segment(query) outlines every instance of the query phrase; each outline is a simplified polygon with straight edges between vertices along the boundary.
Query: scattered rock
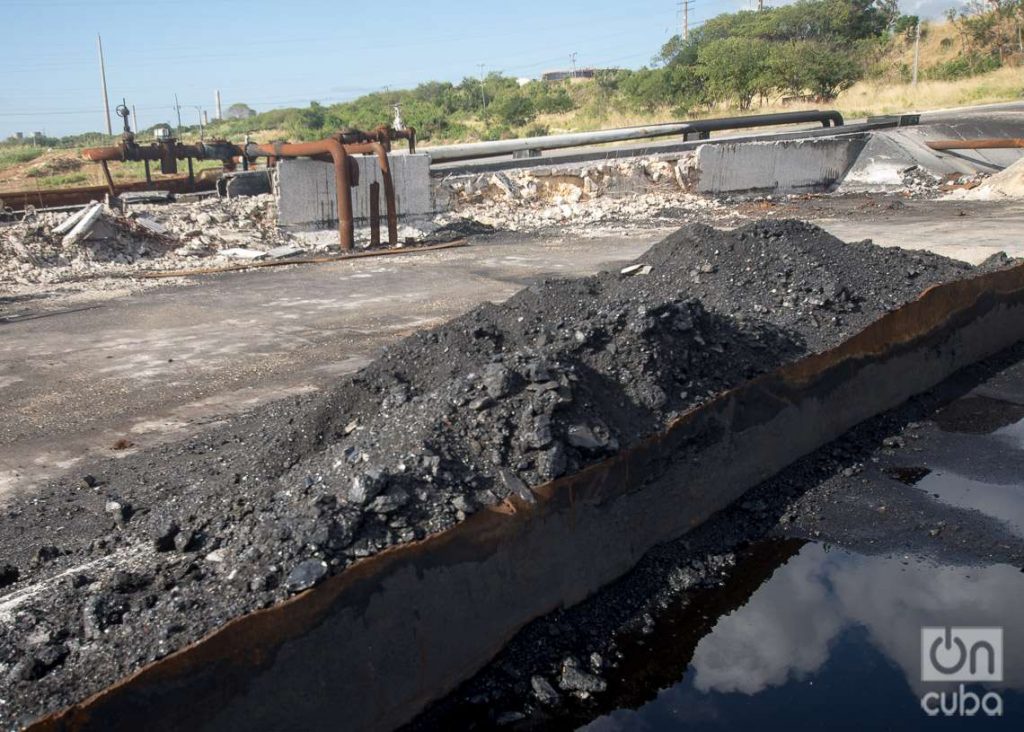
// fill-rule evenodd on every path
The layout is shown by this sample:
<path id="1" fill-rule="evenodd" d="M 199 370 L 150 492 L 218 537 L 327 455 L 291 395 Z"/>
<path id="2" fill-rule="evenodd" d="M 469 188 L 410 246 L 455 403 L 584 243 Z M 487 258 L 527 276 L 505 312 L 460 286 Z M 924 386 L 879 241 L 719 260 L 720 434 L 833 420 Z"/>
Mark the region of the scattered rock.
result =
<path id="1" fill-rule="evenodd" d="M 286 579 L 285 586 L 290 593 L 297 593 L 309 589 L 325 578 L 328 572 L 328 564 L 322 560 L 316 559 L 308 559 L 294 567 Z"/>
<path id="2" fill-rule="evenodd" d="M 535 674 L 530 681 L 532 690 L 535 696 L 540 703 L 546 705 L 555 705 L 560 701 L 560 697 L 558 693 L 548 680 L 541 676 Z"/>
<path id="3" fill-rule="evenodd" d="M 607 687 L 606 681 L 595 675 L 581 669 L 577 660 L 573 657 L 568 657 L 563 660 L 559 682 L 559 686 L 562 690 L 574 692 L 587 696 L 604 691 Z"/>
<path id="4" fill-rule="evenodd" d="M 153 534 L 153 539 L 154 547 L 157 552 L 163 552 L 170 551 L 176 547 L 174 541 L 180 530 L 179 525 L 174 520 L 169 520 L 159 525 Z"/>
<path id="5" fill-rule="evenodd" d="M 6 563 L 0 565 L 0 589 L 1 589 L 18 581 L 20 574 L 18 567 L 12 564 Z"/>

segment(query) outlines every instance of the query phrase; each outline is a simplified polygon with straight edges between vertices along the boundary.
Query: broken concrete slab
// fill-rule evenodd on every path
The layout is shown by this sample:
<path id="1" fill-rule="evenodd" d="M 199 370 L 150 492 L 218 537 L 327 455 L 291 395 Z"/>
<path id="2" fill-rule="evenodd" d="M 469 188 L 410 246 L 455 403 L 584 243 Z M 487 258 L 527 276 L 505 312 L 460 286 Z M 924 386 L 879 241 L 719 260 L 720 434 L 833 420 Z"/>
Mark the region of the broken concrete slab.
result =
<path id="1" fill-rule="evenodd" d="M 273 188 L 271 171 L 264 169 L 259 170 L 241 171 L 223 175 L 217 182 L 218 191 L 223 197 L 232 198 L 242 196 L 252 196 L 273 193 Z"/>
<path id="2" fill-rule="evenodd" d="M 143 217 L 135 218 L 135 222 L 144 228 L 158 235 L 166 235 L 169 231 L 167 227 L 151 219 Z"/>
<path id="3" fill-rule="evenodd" d="M 104 209 L 104 204 L 96 203 L 86 210 L 85 214 L 81 217 L 66 236 L 62 239 L 62 246 L 67 247 L 73 245 L 88 235 L 102 214 Z"/>
<path id="4" fill-rule="evenodd" d="M 303 248 L 290 245 L 283 245 L 271 249 L 266 252 L 268 258 L 277 260 L 295 257 L 304 254 L 305 250 Z"/>
<path id="5" fill-rule="evenodd" d="M 268 256 L 267 252 L 240 247 L 236 247 L 220 251 L 220 255 L 226 258 L 247 261 L 256 261 L 264 259 Z"/>
<path id="6" fill-rule="evenodd" d="M 52 233 L 56 235 L 62 235 L 66 234 L 86 216 L 98 203 L 94 201 L 71 214 L 71 215 L 59 225 L 54 228 Z"/>
<path id="7" fill-rule="evenodd" d="M 726 143 L 702 146 L 697 149 L 693 168 L 697 191 L 710 194 L 772 192 L 805 192 L 829 190 L 843 178 L 867 142 L 867 136 L 858 135 L 832 138 L 814 138 L 768 142 Z"/>

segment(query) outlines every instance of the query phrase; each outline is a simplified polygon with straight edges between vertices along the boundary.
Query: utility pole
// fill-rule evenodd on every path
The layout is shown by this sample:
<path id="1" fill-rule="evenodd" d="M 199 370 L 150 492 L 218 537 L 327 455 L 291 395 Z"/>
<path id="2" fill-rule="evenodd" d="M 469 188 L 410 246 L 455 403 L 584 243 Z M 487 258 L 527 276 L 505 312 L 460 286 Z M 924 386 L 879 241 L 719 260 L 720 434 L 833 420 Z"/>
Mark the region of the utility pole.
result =
<path id="1" fill-rule="evenodd" d="M 914 57 L 912 75 L 912 86 L 916 88 L 918 81 L 919 56 L 920 54 L 920 45 L 921 25 L 919 19 L 916 28 L 915 36 Z"/>
<path id="2" fill-rule="evenodd" d="M 108 97 L 107 84 L 105 72 L 105 66 L 101 36 L 97 32 L 97 40 L 101 80 L 104 109 L 105 110 L 107 134 L 112 136 L 112 124 Z"/>
<path id="3" fill-rule="evenodd" d="M 175 108 L 177 115 L 177 135 L 180 140 L 181 134 L 181 107 L 178 100 L 177 94 L 175 92 L 174 96 L 175 102 Z"/>
<path id="4" fill-rule="evenodd" d="M 572 70 L 572 78 L 577 78 L 577 68 L 576 66 L 577 52 L 573 52 L 570 54 L 570 58 Z"/>
<path id="5" fill-rule="evenodd" d="M 133 103 L 132 108 L 132 120 L 134 124 L 135 131 L 138 132 L 140 129 L 136 112 L 135 106 Z"/>
<path id="6" fill-rule="evenodd" d="M 216 110 L 216 119 L 220 120 L 223 119 L 222 113 L 221 98 L 221 94 L 218 88 L 215 92 Z"/>
<path id="7" fill-rule="evenodd" d="M 688 40 L 689 22 L 689 12 L 694 1 L 695 0 L 681 0 L 680 5 L 682 9 L 682 32 L 681 37 L 684 42 Z"/>
<path id="8" fill-rule="evenodd" d="M 763 11 L 764 7 L 764 0 L 758 0 L 758 12 L 759 12 Z"/>

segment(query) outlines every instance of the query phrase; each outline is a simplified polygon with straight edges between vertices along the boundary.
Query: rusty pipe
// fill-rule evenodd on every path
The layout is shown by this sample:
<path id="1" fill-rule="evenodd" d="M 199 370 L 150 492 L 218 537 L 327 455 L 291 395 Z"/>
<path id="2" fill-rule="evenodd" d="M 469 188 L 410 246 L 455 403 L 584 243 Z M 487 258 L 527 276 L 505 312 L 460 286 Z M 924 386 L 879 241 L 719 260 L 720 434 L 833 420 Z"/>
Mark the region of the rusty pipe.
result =
<path id="1" fill-rule="evenodd" d="M 101 165 L 102 171 L 104 175 L 109 194 L 112 197 L 116 196 L 116 190 L 109 168 L 107 160 L 102 160 Z"/>
<path id="2" fill-rule="evenodd" d="M 168 158 L 182 159 L 191 158 L 207 160 L 212 159 L 231 161 L 235 156 L 244 154 L 242 148 L 224 140 L 215 140 L 193 144 L 183 144 L 173 140 L 162 143 L 157 143 L 143 146 L 132 143 L 122 143 L 115 146 L 87 148 L 82 149 L 82 155 L 87 159 L 94 162 L 111 161 L 121 162 L 147 160 L 156 161 Z"/>
<path id="3" fill-rule="evenodd" d="M 379 200 L 380 184 L 374 180 L 369 186 L 369 207 L 370 229 L 370 246 L 379 246 L 380 242 L 380 220 Z"/>
<path id="4" fill-rule="evenodd" d="M 369 142 L 344 146 L 349 153 L 362 154 L 373 154 L 377 156 L 383 182 L 388 228 L 388 235 L 389 245 L 394 246 L 398 243 L 396 196 L 387 153 L 383 144 L 379 142 Z"/>
<path id="5" fill-rule="evenodd" d="M 959 140 L 947 140 L 927 141 L 925 145 L 934 150 L 984 149 L 1001 149 L 1024 148 L 1024 138 L 985 138 L 981 139 Z"/>
<path id="6" fill-rule="evenodd" d="M 276 143 L 263 145 L 250 143 L 245 147 L 245 155 L 249 157 L 287 158 L 294 157 L 315 157 L 321 155 L 329 155 L 334 166 L 339 224 L 339 239 L 342 250 L 347 252 L 352 250 L 354 242 L 354 225 L 351 194 L 351 181 L 348 164 L 348 153 L 344 145 L 336 139 L 328 138 L 323 140 L 303 143 Z"/>

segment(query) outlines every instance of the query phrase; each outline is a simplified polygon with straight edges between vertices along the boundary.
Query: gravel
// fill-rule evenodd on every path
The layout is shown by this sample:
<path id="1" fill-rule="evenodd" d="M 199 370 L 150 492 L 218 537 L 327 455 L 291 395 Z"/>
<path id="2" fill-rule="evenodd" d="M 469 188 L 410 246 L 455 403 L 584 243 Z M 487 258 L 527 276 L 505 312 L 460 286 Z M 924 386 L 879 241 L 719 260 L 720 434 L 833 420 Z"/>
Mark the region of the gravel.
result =
<path id="1" fill-rule="evenodd" d="M 450 528 L 481 507 L 534 500 L 529 488 L 608 457 L 721 391 L 804 354 L 829 347 L 931 285 L 969 275 L 972 267 L 935 255 L 844 243 L 813 226 L 781 220 L 722 233 L 702 226 L 687 227 L 651 248 L 633 274 L 607 273 L 573 281 L 551 280 L 526 289 L 501 306 L 484 305 L 436 329 L 414 334 L 329 391 L 267 405 L 189 440 L 82 467 L 78 473 L 6 506 L 0 548 L 9 582 L 0 596 L 0 673 L 7 681 L 0 708 L 3 728 L 76 701 L 143 665 L 197 639 L 239 614 L 279 602 L 367 555 Z M 588 656 L 562 662 L 558 677 L 535 693 L 591 694 L 601 684 Z"/>

